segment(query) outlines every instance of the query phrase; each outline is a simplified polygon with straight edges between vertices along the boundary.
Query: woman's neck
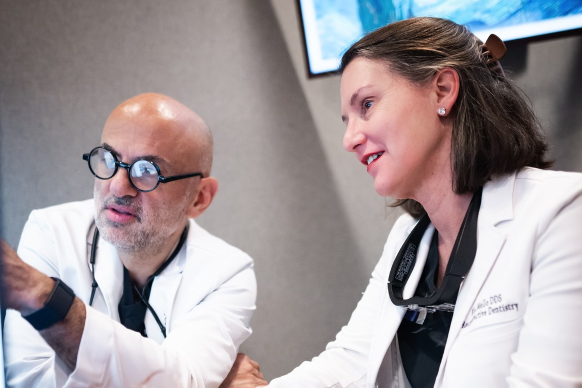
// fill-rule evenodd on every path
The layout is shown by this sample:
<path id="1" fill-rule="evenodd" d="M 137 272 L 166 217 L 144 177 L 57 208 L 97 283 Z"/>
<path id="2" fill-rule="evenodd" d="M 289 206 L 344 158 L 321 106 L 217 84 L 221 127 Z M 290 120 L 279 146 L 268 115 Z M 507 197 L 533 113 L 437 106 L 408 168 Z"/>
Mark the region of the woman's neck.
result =
<path id="1" fill-rule="evenodd" d="M 443 278 L 451 253 L 464 218 L 474 193 L 458 194 L 454 193 L 449 186 L 448 190 L 434 191 L 421 203 L 426 211 L 431 221 L 438 233 L 439 266 L 437 280 L 437 286 L 439 286 Z"/>

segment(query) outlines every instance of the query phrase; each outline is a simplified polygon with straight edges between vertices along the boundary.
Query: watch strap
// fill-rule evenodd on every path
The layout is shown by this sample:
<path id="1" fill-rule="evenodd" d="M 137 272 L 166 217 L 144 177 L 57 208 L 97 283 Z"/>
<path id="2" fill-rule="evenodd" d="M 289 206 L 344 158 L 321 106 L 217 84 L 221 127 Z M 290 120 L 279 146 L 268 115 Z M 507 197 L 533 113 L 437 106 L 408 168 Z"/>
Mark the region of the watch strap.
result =
<path id="1" fill-rule="evenodd" d="M 55 282 L 54 286 L 43 308 L 29 315 L 22 317 L 25 319 L 37 330 L 42 330 L 47 328 L 64 319 L 73 304 L 75 297 L 74 291 L 58 278 L 51 277 Z"/>

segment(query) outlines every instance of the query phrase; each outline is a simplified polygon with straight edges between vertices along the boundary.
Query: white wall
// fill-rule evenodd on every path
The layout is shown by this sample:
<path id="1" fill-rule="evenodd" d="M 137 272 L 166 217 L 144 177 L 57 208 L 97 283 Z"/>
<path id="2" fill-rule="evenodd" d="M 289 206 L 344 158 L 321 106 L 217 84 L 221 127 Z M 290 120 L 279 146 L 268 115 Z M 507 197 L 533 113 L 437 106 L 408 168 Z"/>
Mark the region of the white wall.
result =
<path id="1" fill-rule="evenodd" d="M 91 197 L 93 179 L 80 155 L 98 144 L 101 128 L 109 112 L 121 101 L 141 92 L 154 91 L 171 95 L 199 113 L 213 130 L 216 144 L 214 174 L 220 181 L 219 197 L 199 223 L 255 257 L 259 288 L 258 309 L 252 321 L 255 333 L 242 349 L 260 362 L 267 379 L 287 372 L 304 360 L 317 355 L 347 321 L 381 252 L 388 231 L 399 211 L 385 211 L 385 201 L 374 193 L 371 180 L 360 163 L 342 149 L 343 125 L 339 117 L 338 76 L 307 80 L 294 0 L 230 0 L 161 2 L 152 0 L 101 1 L 71 0 L 0 0 L 0 204 L 4 237 L 14 245 L 31 209 Z M 582 171 L 582 119 L 580 111 L 582 79 L 578 70 L 582 57 L 582 37 L 573 37 L 511 47 L 505 65 L 515 69 L 515 77 L 529 95 L 550 133 L 558 168 Z"/>

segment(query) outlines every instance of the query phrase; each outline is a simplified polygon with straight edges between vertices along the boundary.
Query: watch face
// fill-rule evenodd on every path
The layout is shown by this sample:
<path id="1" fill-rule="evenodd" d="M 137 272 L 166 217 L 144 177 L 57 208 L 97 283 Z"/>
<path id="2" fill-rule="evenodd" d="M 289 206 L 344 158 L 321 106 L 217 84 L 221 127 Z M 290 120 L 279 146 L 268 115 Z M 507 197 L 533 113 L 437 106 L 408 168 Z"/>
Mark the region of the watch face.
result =
<path id="1" fill-rule="evenodd" d="M 26 320 L 37 330 L 43 330 L 51 326 L 65 318 L 73 303 L 75 298 L 74 291 L 58 278 L 54 277 L 51 277 L 55 282 L 52 290 L 43 308 L 23 317 Z"/>

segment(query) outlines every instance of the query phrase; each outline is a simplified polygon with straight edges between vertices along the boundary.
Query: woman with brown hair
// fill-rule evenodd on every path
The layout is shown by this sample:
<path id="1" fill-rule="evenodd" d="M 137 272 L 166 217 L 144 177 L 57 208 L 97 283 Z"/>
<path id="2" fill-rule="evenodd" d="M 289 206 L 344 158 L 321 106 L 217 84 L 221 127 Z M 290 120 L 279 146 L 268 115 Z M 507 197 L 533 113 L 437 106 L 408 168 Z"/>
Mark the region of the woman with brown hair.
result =
<path id="1" fill-rule="evenodd" d="M 414 18 L 390 24 L 367 35 L 347 50 L 341 62 L 341 114 L 346 127 L 343 146 L 367 167 L 379 195 L 393 197 L 408 212 L 395 223 L 369 285 L 349 322 L 322 354 L 269 384 L 273 387 L 414 387 L 582 387 L 582 338 L 579 327 L 582 315 L 582 174 L 548 171 L 551 164 L 546 158 L 547 142 L 527 101 L 505 75 L 498 60 L 506 52 L 503 43 L 494 35 L 484 44 L 467 29 L 448 20 L 433 18 Z"/>

